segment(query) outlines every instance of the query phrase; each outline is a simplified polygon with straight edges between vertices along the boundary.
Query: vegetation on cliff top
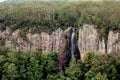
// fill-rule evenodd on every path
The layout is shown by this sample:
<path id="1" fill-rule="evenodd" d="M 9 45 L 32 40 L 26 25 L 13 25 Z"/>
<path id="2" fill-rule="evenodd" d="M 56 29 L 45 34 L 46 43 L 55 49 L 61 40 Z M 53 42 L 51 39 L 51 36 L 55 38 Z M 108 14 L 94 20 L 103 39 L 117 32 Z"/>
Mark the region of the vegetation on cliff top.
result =
<path id="1" fill-rule="evenodd" d="M 81 26 L 83 24 L 92 24 L 97 25 L 97 29 L 98 28 L 100 33 L 102 33 L 101 35 L 105 35 L 104 33 L 108 33 L 108 30 L 119 30 L 120 28 L 120 15 L 119 17 L 120 9 L 120 2 L 118 1 L 109 1 L 91 2 L 87 1 L 83 2 L 71 2 L 62 4 L 55 2 L 43 2 L 40 1 L 36 2 L 27 2 L 16 4 L 18 3 L 6 3 L 0 4 L 0 26 L 1 30 L 3 30 L 7 27 L 10 27 L 13 31 L 17 29 L 28 30 L 30 27 L 32 30 L 32 32 L 39 32 L 44 31 L 49 32 L 54 30 L 60 27 L 64 29 L 70 26 L 76 27 L 77 28 Z"/>

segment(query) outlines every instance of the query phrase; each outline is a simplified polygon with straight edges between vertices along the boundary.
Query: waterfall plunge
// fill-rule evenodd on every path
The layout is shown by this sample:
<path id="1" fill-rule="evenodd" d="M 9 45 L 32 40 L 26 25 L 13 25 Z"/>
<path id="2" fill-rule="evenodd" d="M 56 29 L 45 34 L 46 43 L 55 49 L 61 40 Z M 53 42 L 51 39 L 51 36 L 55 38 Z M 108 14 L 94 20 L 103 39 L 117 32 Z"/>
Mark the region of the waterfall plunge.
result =
<path id="1" fill-rule="evenodd" d="M 75 50 L 75 28 L 72 28 L 71 33 L 71 56 L 73 57 Z"/>

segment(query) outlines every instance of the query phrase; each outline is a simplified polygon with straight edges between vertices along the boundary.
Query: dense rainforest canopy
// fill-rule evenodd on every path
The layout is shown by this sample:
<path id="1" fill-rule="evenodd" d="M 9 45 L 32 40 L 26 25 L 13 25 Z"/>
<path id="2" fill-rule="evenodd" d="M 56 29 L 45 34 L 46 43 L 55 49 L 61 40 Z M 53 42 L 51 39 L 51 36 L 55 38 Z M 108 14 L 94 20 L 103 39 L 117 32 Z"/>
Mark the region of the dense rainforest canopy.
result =
<path id="1" fill-rule="evenodd" d="M 35 52 L 25 51 L 18 52 L 14 51 L 12 51 L 9 49 L 1 46 L 0 49 L 0 80 L 119 80 L 120 78 L 120 53 L 115 53 L 100 55 L 96 55 L 92 52 L 87 53 L 86 57 L 85 57 L 84 61 L 78 61 L 77 64 L 74 58 L 73 58 L 70 63 L 65 72 L 58 72 L 56 67 L 57 63 L 57 54 L 54 52 L 52 52 L 48 54 L 41 52 L 40 50 Z"/>

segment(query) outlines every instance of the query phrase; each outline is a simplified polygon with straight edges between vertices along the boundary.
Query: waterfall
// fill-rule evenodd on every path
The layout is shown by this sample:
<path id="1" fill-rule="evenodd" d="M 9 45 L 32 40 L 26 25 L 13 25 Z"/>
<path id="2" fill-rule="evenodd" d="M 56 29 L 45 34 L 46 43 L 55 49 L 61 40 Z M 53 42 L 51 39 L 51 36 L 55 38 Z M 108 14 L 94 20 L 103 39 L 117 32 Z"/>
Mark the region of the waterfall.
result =
<path id="1" fill-rule="evenodd" d="M 73 57 L 75 50 L 75 28 L 72 28 L 71 33 L 71 56 Z"/>

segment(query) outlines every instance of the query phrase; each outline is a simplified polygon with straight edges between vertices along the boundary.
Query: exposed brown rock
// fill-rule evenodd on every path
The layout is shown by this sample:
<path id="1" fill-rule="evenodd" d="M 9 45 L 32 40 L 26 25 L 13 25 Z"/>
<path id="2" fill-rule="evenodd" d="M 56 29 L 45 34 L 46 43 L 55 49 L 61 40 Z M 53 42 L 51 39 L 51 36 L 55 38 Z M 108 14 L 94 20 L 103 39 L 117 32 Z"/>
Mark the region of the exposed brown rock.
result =
<path id="1" fill-rule="evenodd" d="M 69 55 L 70 56 L 69 52 L 70 54 L 70 37 L 71 31 L 70 33 L 71 29 L 72 28 L 67 28 L 69 29 L 65 30 L 61 37 L 62 40 L 62 44 L 60 45 L 60 49 L 58 53 L 58 63 L 57 67 L 59 71 L 64 70 L 65 70 L 68 63 L 67 64 L 68 60 Z"/>
<path id="2" fill-rule="evenodd" d="M 70 61 L 72 56 L 71 51 L 71 33 L 72 27 L 71 27 L 66 30 L 64 32 L 61 37 L 62 41 L 62 44 L 60 44 L 60 49 L 58 53 L 58 63 L 57 67 L 59 71 L 63 70 L 64 71 L 68 65 Z M 75 49 L 74 56 L 78 59 L 80 59 L 80 53 L 77 47 L 77 46 L 76 44 Z"/>

